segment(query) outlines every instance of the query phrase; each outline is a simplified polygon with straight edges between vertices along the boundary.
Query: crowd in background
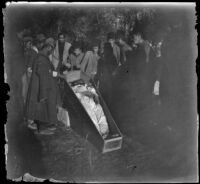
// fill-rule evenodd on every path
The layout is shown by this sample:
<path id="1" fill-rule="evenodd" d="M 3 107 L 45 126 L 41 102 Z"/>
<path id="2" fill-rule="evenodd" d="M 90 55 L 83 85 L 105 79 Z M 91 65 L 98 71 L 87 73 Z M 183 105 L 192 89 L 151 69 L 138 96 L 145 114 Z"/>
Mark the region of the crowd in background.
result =
<path id="1" fill-rule="evenodd" d="M 79 70 L 85 74 L 89 79 L 89 81 L 95 83 L 109 107 L 112 103 L 112 93 L 117 93 L 117 86 L 121 84 L 121 80 L 116 80 L 122 78 L 123 78 L 125 83 L 130 83 L 133 81 L 139 81 L 140 85 L 139 86 L 140 93 L 144 93 L 144 95 L 154 95 L 159 97 L 160 81 L 163 67 L 162 54 L 163 36 L 156 40 L 146 40 L 142 32 L 137 30 L 133 32 L 131 36 L 127 39 L 122 31 L 119 30 L 115 33 L 110 31 L 107 35 L 107 41 L 104 43 L 98 39 L 94 39 L 89 42 L 85 42 L 81 40 L 75 40 L 67 33 L 62 32 L 58 34 L 57 40 L 51 37 L 46 38 L 45 34 L 29 35 L 18 35 L 19 39 L 22 41 L 24 49 L 24 57 L 26 65 L 26 69 L 22 78 L 22 94 L 24 102 L 24 113 L 29 127 L 33 129 L 38 129 L 39 126 L 41 131 L 44 124 L 48 124 L 48 130 L 52 131 L 55 130 L 55 123 L 57 120 L 57 110 L 58 106 L 62 106 L 63 101 L 62 97 L 64 92 L 62 79 L 66 73 L 70 71 Z"/>

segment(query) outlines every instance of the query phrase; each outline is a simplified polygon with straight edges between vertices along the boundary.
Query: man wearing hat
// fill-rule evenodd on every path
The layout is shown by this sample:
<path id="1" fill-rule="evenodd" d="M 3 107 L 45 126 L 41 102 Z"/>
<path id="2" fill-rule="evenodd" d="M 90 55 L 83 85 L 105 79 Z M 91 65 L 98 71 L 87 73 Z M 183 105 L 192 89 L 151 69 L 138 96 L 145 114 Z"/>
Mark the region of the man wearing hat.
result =
<path id="1" fill-rule="evenodd" d="M 29 91 L 28 88 L 29 84 L 30 86 L 30 81 L 32 73 L 33 67 L 34 69 L 35 61 L 39 52 L 43 46 L 45 41 L 45 36 L 42 34 L 38 34 L 34 40 L 33 41 L 29 50 L 29 57 L 28 57 L 26 62 L 27 64 L 27 70 L 24 76 L 23 77 L 22 81 L 24 85 L 23 90 L 24 104 L 26 103 L 27 93 L 31 93 L 30 89 Z M 36 125 L 35 125 L 33 120 L 27 120 L 28 122 L 28 127 L 32 129 L 37 129 Z"/>
<path id="2" fill-rule="evenodd" d="M 30 119 L 35 120 L 36 123 L 40 134 L 49 135 L 54 133 L 55 127 L 55 123 L 57 123 L 57 103 L 59 98 L 56 76 L 58 76 L 57 72 L 54 71 L 54 68 L 52 64 L 49 59 L 49 56 L 52 52 L 54 48 L 54 39 L 52 38 L 48 38 L 45 42 L 36 60 L 35 59 L 35 64 L 32 72 L 32 76 L 30 88 L 31 93 L 27 96 L 26 111 L 26 115 L 27 119 Z"/>

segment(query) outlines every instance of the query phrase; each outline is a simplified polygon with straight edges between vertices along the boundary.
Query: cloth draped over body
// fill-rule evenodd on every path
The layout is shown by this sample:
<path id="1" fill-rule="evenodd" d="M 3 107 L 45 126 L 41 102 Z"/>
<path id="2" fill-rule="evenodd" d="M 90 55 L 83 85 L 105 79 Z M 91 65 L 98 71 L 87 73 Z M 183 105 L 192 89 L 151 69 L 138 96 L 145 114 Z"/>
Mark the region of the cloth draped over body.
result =
<path id="1" fill-rule="evenodd" d="M 100 104 L 98 98 L 98 96 L 95 89 L 92 87 L 90 87 L 85 84 L 86 85 L 77 85 L 73 87 L 72 88 L 74 92 L 78 98 L 88 114 L 93 122 L 96 128 L 100 134 L 104 138 L 106 138 L 109 132 L 107 120 L 104 113 L 103 109 Z M 94 100 L 95 99 L 97 100 Z"/>

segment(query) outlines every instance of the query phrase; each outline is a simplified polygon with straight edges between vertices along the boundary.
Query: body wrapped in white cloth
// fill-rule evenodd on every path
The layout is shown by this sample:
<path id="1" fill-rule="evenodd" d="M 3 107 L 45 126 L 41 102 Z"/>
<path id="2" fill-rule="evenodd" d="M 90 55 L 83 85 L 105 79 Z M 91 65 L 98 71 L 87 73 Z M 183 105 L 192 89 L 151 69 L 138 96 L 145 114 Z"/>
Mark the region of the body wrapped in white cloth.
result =
<path id="1" fill-rule="evenodd" d="M 101 134 L 103 138 L 106 138 L 109 132 L 108 125 L 107 121 L 102 108 L 98 101 L 98 96 L 94 88 L 92 87 L 90 87 L 85 84 L 86 85 L 77 85 L 73 87 L 72 88 L 78 98 L 84 107 L 88 114 L 92 120 L 99 133 Z"/>

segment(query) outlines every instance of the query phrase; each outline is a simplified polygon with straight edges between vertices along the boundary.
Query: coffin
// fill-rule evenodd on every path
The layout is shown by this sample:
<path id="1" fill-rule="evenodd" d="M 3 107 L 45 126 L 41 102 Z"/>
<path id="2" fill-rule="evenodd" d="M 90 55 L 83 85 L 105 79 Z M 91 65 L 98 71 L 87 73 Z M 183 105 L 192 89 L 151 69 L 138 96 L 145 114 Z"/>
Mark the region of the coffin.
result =
<path id="1" fill-rule="evenodd" d="M 103 153 L 110 152 L 116 150 L 121 149 L 122 145 L 122 141 L 123 137 L 112 116 L 100 93 L 97 89 L 94 83 L 92 85 L 95 89 L 99 97 L 99 102 L 103 109 L 105 117 L 106 117 L 108 125 L 109 130 L 109 134 L 104 139 L 98 131 L 90 117 L 73 90 L 72 87 L 75 83 L 69 83 L 65 81 L 64 80 L 64 85 L 63 108 L 67 109 L 69 113 L 70 118 L 71 128 L 80 135 L 86 139 L 96 147 L 99 151 Z M 77 83 L 84 83 L 83 79 L 78 81 L 75 82 Z"/>

